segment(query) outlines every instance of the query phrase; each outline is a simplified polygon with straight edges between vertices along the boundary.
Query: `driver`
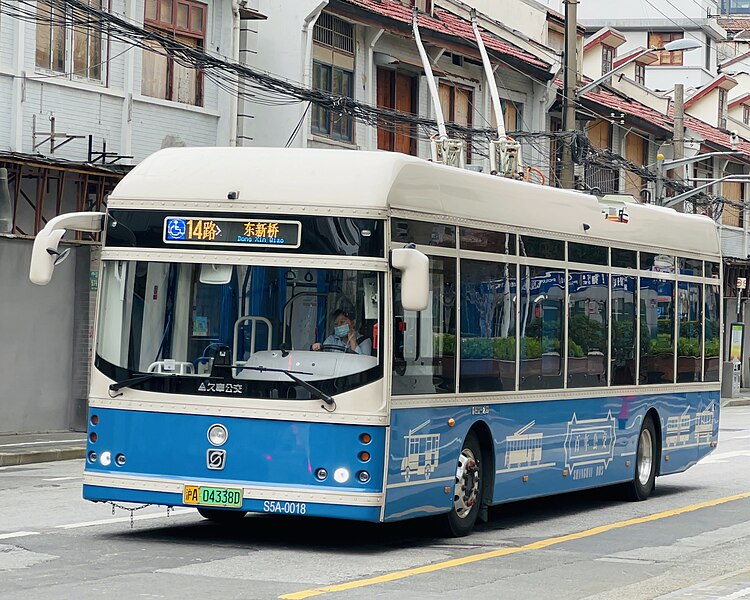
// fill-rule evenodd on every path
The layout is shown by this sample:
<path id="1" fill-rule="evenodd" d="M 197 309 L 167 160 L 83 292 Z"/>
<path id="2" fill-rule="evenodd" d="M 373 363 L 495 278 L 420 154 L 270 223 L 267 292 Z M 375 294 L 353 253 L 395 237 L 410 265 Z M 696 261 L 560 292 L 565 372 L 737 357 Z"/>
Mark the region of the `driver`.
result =
<path id="1" fill-rule="evenodd" d="M 334 323 L 334 332 L 324 340 L 322 345 L 317 342 L 312 345 L 312 350 L 317 351 L 321 350 L 328 351 L 353 352 L 359 354 L 370 355 L 372 351 L 372 341 L 367 337 L 358 333 L 356 329 L 356 321 L 350 311 L 339 308 L 333 313 Z"/>

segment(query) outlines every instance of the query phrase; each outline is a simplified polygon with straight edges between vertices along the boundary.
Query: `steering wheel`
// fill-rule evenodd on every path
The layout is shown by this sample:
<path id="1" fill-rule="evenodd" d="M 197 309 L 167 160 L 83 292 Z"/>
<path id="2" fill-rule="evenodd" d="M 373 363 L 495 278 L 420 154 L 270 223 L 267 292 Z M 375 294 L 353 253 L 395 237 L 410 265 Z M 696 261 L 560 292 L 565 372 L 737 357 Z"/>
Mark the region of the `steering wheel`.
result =
<path id="1" fill-rule="evenodd" d="M 320 349 L 322 351 L 333 351 L 346 353 L 350 353 L 357 354 L 348 344 L 342 347 L 342 346 L 330 344 L 321 344 Z"/>

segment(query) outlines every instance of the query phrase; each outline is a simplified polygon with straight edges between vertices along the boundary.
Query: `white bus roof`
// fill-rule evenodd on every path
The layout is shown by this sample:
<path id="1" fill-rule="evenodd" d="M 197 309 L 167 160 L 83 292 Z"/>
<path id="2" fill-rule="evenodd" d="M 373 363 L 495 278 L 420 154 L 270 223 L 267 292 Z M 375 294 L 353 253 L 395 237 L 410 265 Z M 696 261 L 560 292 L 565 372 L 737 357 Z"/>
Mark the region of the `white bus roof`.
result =
<path id="1" fill-rule="evenodd" d="M 148 157 L 126 175 L 109 197 L 110 208 L 160 208 L 174 210 L 246 211 L 276 213 L 303 211 L 311 213 L 355 214 L 359 211 L 409 210 L 424 214 L 425 220 L 438 220 L 440 215 L 466 220 L 467 224 L 486 222 L 542 232 L 611 243 L 646 245 L 667 251 L 719 256 L 721 242 L 714 222 L 708 217 L 678 213 L 671 209 L 634 203 L 623 204 L 628 214 L 628 223 L 607 221 L 596 197 L 577 192 L 526 183 L 436 164 L 400 153 L 345 150 L 259 148 L 192 147 L 161 150 Z M 230 192 L 238 192 L 237 200 L 227 199 Z"/>

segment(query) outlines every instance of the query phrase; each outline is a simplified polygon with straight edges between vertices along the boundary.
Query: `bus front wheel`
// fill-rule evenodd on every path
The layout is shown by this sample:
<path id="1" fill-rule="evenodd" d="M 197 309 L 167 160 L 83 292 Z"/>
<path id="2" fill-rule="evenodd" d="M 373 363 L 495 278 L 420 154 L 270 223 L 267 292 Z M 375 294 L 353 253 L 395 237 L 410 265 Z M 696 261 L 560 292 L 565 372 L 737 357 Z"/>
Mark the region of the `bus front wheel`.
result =
<path id="1" fill-rule="evenodd" d="M 657 462 L 657 451 L 655 427 L 651 416 L 647 416 L 640 431 L 636 453 L 635 475 L 632 481 L 627 483 L 625 489 L 627 497 L 633 501 L 642 501 L 647 499 L 652 493 L 655 487 L 655 482 Z"/>
<path id="2" fill-rule="evenodd" d="M 220 509 L 199 507 L 197 510 L 202 517 L 216 523 L 234 523 L 244 518 L 247 513 L 243 511 Z"/>
<path id="3" fill-rule="evenodd" d="M 480 510 L 482 499 L 482 490 L 484 470 L 481 449 L 478 438 L 474 432 L 469 431 L 458 459 L 455 478 L 453 503 L 446 522 L 449 535 L 460 537 L 470 534 L 475 524 Z"/>

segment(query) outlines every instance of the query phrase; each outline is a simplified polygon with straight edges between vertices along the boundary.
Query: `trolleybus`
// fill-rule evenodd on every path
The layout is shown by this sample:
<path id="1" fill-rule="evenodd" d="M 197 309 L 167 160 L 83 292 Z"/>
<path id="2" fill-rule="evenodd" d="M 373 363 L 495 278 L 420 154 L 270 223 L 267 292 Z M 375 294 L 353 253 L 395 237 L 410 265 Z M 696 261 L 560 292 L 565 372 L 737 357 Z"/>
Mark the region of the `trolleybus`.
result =
<path id="1" fill-rule="evenodd" d="M 73 213 L 52 219 L 36 238 L 30 278 L 41 285 L 50 279 L 66 229 L 103 232 L 83 492 L 87 500 L 195 507 L 208 520 L 234 520 L 252 511 L 382 522 L 436 514 L 454 535 L 465 535 L 492 504 L 615 484 L 630 498 L 643 501 L 654 490 L 655 478 L 685 470 L 714 449 L 718 438 L 721 302 L 719 237 L 711 219 L 654 206 L 614 201 L 440 165 L 401 154 L 309 149 L 183 148 L 158 151 L 133 169 L 109 196 L 107 213 Z"/>

